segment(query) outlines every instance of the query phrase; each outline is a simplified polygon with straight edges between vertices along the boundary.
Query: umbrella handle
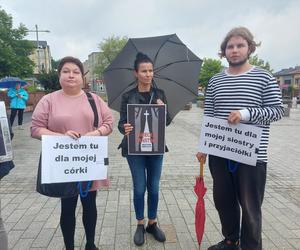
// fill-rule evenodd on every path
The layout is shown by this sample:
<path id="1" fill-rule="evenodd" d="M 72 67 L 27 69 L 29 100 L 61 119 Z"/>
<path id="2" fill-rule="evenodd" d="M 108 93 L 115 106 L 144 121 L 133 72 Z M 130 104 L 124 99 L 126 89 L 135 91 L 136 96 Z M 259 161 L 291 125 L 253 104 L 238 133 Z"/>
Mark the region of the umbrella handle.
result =
<path id="1" fill-rule="evenodd" d="M 204 166 L 203 159 L 201 159 L 200 162 L 200 178 L 203 178 Z"/>

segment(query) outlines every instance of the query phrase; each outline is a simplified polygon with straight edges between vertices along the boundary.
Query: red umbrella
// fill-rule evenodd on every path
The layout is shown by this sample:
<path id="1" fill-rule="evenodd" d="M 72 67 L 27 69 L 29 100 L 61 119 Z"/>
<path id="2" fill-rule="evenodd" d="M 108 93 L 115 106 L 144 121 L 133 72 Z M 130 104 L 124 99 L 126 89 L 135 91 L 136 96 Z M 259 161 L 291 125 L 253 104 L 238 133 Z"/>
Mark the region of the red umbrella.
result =
<path id="1" fill-rule="evenodd" d="M 200 245 L 203 237 L 204 232 L 205 218 L 205 211 L 204 196 L 206 192 L 206 189 L 203 178 L 203 161 L 201 161 L 200 164 L 200 176 L 196 176 L 196 182 L 194 187 L 194 191 L 196 194 L 198 198 L 195 209 L 195 227 L 197 239 L 199 245 L 199 249 L 200 249 Z"/>

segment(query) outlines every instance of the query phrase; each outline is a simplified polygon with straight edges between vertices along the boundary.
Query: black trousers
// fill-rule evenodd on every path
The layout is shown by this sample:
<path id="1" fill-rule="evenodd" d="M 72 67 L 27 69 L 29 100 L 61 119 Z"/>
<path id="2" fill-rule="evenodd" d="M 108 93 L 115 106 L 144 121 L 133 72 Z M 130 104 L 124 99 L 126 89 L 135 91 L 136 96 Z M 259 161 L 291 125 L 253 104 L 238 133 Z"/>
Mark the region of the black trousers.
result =
<path id="1" fill-rule="evenodd" d="M 266 163 L 260 162 L 255 166 L 250 166 L 242 163 L 238 163 L 238 168 L 233 173 L 228 170 L 228 160 L 226 159 L 209 155 L 209 166 L 213 181 L 213 194 L 214 202 L 220 218 L 222 229 L 222 233 L 226 239 L 234 241 L 240 239 L 242 250 L 262 250 L 262 217 L 261 208 L 263 200 L 266 180 Z"/>
<path id="2" fill-rule="evenodd" d="M 13 109 L 12 107 L 10 117 L 10 123 L 12 127 L 14 122 L 17 112 L 18 114 L 18 124 L 19 126 L 22 125 L 23 121 L 23 117 L 24 109 Z"/>
<path id="3" fill-rule="evenodd" d="M 74 250 L 74 239 L 76 219 L 75 216 L 75 212 L 77 204 L 78 196 L 74 196 L 76 197 L 64 198 L 61 199 L 61 211 L 60 224 L 65 244 L 66 250 Z M 83 209 L 83 213 L 82 218 L 85 231 L 86 235 L 87 246 L 90 247 L 94 246 L 95 230 L 96 226 L 97 214 L 96 201 L 96 197 L 97 191 L 92 191 L 84 198 L 80 197 Z"/>

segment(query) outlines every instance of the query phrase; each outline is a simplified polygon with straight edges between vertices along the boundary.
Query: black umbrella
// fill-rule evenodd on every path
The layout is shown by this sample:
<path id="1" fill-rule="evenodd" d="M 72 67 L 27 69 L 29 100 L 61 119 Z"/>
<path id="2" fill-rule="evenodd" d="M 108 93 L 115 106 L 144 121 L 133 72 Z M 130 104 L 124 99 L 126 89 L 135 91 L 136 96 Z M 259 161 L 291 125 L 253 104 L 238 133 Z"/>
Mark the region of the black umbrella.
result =
<path id="1" fill-rule="evenodd" d="M 136 80 L 134 74 L 134 61 L 138 52 L 146 54 L 151 58 L 154 64 L 154 82 L 157 87 L 164 90 L 168 101 L 168 109 L 171 119 L 183 108 L 185 104 L 197 97 L 198 91 L 198 78 L 202 61 L 191 51 L 187 47 L 175 34 L 163 36 L 140 38 L 135 38 L 129 39 L 127 43 L 122 50 L 108 67 L 104 70 L 104 79 L 106 86 L 108 101 L 108 105 L 115 110 L 120 111 L 121 98 L 122 94 L 135 86 Z"/>

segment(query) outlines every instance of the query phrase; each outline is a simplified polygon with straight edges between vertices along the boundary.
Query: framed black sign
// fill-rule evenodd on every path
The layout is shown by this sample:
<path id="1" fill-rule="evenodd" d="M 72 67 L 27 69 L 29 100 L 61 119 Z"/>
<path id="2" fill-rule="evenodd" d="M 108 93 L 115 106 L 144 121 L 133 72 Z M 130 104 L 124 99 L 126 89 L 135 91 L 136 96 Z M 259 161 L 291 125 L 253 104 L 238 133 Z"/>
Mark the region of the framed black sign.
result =
<path id="1" fill-rule="evenodd" d="M 128 155 L 159 155 L 164 154 L 165 150 L 165 138 L 166 116 L 166 105 L 150 104 L 127 104 L 127 118 L 128 122 L 133 126 L 133 130 L 128 136 Z"/>

